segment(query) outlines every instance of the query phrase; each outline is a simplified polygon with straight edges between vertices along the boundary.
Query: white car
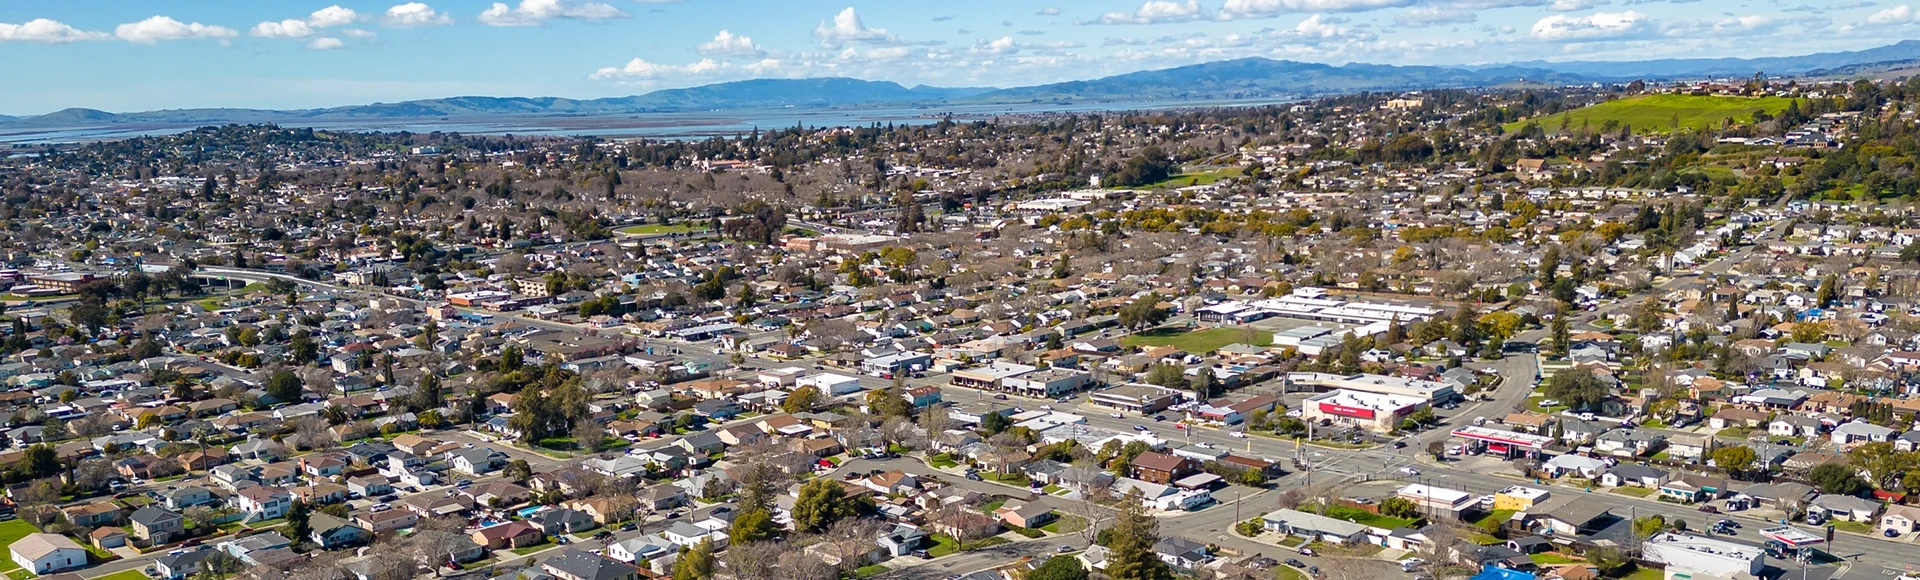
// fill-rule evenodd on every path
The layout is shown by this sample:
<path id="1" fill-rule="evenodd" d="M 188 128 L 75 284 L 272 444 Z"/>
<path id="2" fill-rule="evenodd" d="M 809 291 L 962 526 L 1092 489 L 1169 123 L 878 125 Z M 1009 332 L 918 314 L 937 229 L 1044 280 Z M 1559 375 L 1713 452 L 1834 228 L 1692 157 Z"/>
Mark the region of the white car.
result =
<path id="1" fill-rule="evenodd" d="M 1119 412 L 1113 412 L 1108 415 L 1113 418 L 1118 419 L 1124 418 L 1123 414 Z"/>
<path id="2" fill-rule="evenodd" d="M 1399 471 L 1403 474 L 1410 476 L 1417 476 L 1421 473 L 1416 469 L 1410 466 L 1405 466 L 1407 467 L 1402 467 Z"/>
<path id="3" fill-rule="evenodd" d="M 1210 449 L 1214 446 L 1210 443 L 1202 441 L 1204 442 L 1198 442 L 1196 445 L 1201 448 L 1206 449 Z"/>
<path id="4" fill-rule="evenodd" d="M 1234 431 L 1229 433 L 1230 436 L 1234 438 L 1243 438 L 1241 439 L 1247 438 L 1247 435 L 1243 432 L 1238 431 Z"/>

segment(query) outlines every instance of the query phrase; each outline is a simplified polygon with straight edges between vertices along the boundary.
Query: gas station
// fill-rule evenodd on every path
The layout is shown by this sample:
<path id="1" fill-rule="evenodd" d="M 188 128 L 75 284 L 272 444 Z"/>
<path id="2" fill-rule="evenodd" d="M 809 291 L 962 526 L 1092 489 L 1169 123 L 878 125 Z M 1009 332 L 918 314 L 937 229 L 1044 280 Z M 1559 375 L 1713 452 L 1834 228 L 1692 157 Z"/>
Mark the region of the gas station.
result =
<path id="1" fill-rule="evenodd" d="M 1484 448 L 1487 452 L 1510 458 L 1540 454 L 1554 440 L 1550 437 L 1475 426 L 1465 426 L 1452 430 L 1451 436 L 1469 441 L 1470 445 Z"/>
<path id="2" fill-rule="evenodd" d="M 1771 551 L 1776 551 L 1786 554 L 1791 554 L 1804 561 L 1814 548 L 1827 542 L 1826 538 L 1791 526 L 1779 526 L 1760 530 L 1759 535 L 1767 540 L 1766 546 Z"/>

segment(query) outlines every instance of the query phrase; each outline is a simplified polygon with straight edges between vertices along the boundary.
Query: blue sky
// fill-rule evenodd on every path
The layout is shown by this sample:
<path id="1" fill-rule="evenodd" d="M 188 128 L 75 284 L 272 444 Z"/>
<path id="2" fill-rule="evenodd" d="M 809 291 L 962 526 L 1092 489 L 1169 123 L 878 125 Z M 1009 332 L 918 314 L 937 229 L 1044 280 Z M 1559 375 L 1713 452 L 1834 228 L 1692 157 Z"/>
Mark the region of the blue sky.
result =
<path id="1" fill-rule="evenodd" d="M 26 115 L 79 106 L 117 111 L 205 107 L 304 108 L 461 95 L 604 97 L 747 78 L 841 76 L 947 86 L 1019 86 L 1251 56 L 1333 63 L 1468 64 L 1530 60 L 1625 60 L 1667 57 L 1776 56 L 1873 47 L 1920 36 L 1920 0 L 1693 0 L 971 0 L 960 2 L 836 0 L 511 0 L 332 1 L 268 0 L 11 0 L 0 4 L 0 69 L 11 86 L 0 94 L 0 114 Z"/>

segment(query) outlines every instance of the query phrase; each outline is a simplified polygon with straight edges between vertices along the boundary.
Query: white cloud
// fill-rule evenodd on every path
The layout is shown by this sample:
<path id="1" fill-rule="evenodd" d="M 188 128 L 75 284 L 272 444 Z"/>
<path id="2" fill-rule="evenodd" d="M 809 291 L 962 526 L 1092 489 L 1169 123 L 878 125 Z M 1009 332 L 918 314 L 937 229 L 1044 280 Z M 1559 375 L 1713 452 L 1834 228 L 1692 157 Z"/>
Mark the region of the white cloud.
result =
<path id="1" fill-rule="evenodd" d="M 1190 21 L 1199 18 L 1201 10 L 1197 0 L 1188 0 L 1184 3 L 1167 0 L 1149 0 L 1132 13 L 1114 12 L 1103 14 L 1096 22 L 1100 24 L 1149 24 Z"/>
<path id="2" fill-rule="evenodd" d="M 1866 23 L 1873 25 L 1884 25 L 1910 22 L 1914 20 L 1915 12 L 1910 5 L 1902 4 L 1878 11 L 1868 17 Z"/>
<path id="3" fill-rule="evenodd" d="M 360 15 L 354 10 L 335 5 L 314 12 L 308 17 L 307 23 L 317 28 L 326 28 L 353 23 L 359 19 Z"/>
<path id="4" fill-rule="evenodd" d="M 110 37 L 105 33 L 81 30 L 61 22 L 44 18 L 39 18 L 20 24 L 0 23 L 0 42 L 37 42 L 49 44 L 61 44 L 79 41 L 104 39 Z"/>
<path id="5" fill-rule="evenodd" d="M 266 38 L 303 38 L 313 35 L 315 31 L 306 21 L 295 19 L 289 19 L 284 21 L 274 22 L 262 22 L 253 27 L 250 32 L 251 36 Z"/>
<path id="6" fill-rule="evenodd" d="M 1616 13 L 1600 12 L 1587 16 L 1552 15 L 1537 21 L 1530 32 L 1535 39 L 1550 41 L 1590 41 L 1619 39 L 1642 35 L 1648 31 L 1650 23 L 1645 14 L 1630 10 Z"/>
<path id="7" fill-rule="evenodd" d="M 1610 3 L 1608 0 L 1555 0 L 1546 7 L 1551 11 L 1564 12 L 1579 11 Z"/>
<path id="8" fill-rule="evenodd" d="M 823 46 L 837 47 L 849 44 L 898 44 L 899 38 L 882 29 L 865 27 L 853 7 L 847 7 L 836 15 L 830 24 L 823 21 L 814 32 L 815 37 L 820 39 Z"/>
<path id="9" fill-rule="evenodd" d="M 385 13 L 382 19 L 384 24 L 391 27 L 408 28 L 425 26 L 448 25 L 453 24 L 452 17 L 438 12 L 428 5 L 420 2 L 410 2 L 391 7 Z"/>
<path id="10" fill-rule="evenodd" d="M 377 33 L 368 30 L 353 28 L 342 30 L 342 34 L 347 37 L 364 39 L 367 38 L 373 38 L 377 36 Z"/>
<path id="11" fill-rule="evenodd" d="M 1217 15 L 1217 19 L 1224 20 L 1268 18 L 1289 13 L 1361 12 L 1414 5 L 1416 0 L 1227 0 Z"/>
<path id="12" fill-rule="evenodd" d="M 1436 6 L 1422 6 L 1405 10 L 1395 16 L 1395 23 L 1401 26 L 1412 28 L 1418 28 L 1432 26 L 1473 23 L 1477 21 L 1477 14 L 1470 10 L 1448 8 Z"/>
<path id="13" fill-rule="evenodd" d="M 765 55 L 765 51 L 754 42 L 750 37 L 743 35 L 737 35 L 723 29 L 711 40 L 697 46 L 696 50 L 703 55 L 758 58 Z"/>
<path id="14" fill-rule="evenodd" d="M 1022 48 L 1020 43 L 1009 36 L 990 41 L 982 41 L 976 44 L 974 51 L 982 53 L 1001 55 L 1018 53 Z"/>
<path id="15" fill-rule="evenodd" d="M 345 45 L 340 39 L 329 37 L 321 37 L 313 40 L 307 44 L 307 48 L 315 50 L 327 50 L 340 48 Z"/>
<path id="16" fill-rule="evenodd" d="M 706 59 L 686 65 L 667 65 L 650 62 L 640 58 L 634 58 L 621 67 L 606 67 L 598 70 L 588 77 L 593 80 L 653 80 L 671 76 L 696 75 L 705 74 L 724 69 L 732 68 L 733 64 Z"/>
<path id="17" fill-rule="evenodd" d="M 1338 26 L 1331 22 L 1323 20 L 1322 15 L 1316 14 L 1297 24 L 1292 31 L 1296 36 L 1311 38 L 1330 38 L 1344 35 L 1349 29 Z"/>
<path id="18" fill-rule="evenodd" d="M 1057 7 L 1049 6 L 1040 10 L 1035 14 L 1043 16 L 1055 16 L 1061 14 L 1061 9 Z"/>
<path id="19" fill-rule="evenodd" d="M 628 17 L 626 13 L 608 4 L 593 2 L 574 3 L 563 0 L 522 0 L 516 8 L 497 1 L 479 15 L 479 21 L 490 26 L 539 26 L 551 19 L 601 20 Z"/>
<path id="20" fill-rule="evenodd" d="M 115 36 L 123 40 L 137 43 L 152 44 L 160 41 L 201 38 L 229 38 L 237 36 L 237 32 L 228 28 L 198 23 L 183 23 L 166 16 L 154 16 L 138 22 L 121 24 L 115 28 Z"/>

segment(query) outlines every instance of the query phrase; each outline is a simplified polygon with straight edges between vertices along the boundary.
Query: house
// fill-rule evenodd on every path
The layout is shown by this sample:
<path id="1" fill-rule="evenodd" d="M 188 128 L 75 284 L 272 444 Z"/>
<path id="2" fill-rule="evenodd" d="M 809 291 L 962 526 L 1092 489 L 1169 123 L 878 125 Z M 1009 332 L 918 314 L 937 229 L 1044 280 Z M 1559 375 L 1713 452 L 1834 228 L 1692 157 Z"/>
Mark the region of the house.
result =
<path id="1" fill-rule="evenodd" d="M 903 557 L 918 549 L 926 540 L 927 534 L 918 528 L 907 524 L 894 524 L 893 528 L 884 532 L 876 539 L 876 543 L 892 557 Z"/>
<path id="2" fill-rule="evenodd" d="M 326 513 L 316 512 L 310 515 L 309 522 L 310 529 L 309 540 L 323 549 L 332 549 L 354 545 L 371 539 L 371 533 L 344 520 Z"/>
<path id="3" fill-rule="evenodd" d="M 125 513 L 120 506 L 107 501 L 88 503 L 69 506 L 61 510 L 69 522 L 76 525 L 87 527 L 93 527 L 119 524 Z"/>
<path id="4" fill-rule="evenodd" d="M 1891 530 L 1902 536 L 1920 531 L 1920 507 L 1896 504 L 1887 506 L 1881 516 L 1879 529 L 1883 534 L 1886 530 Z"/>
<path id="5" fill-rule="evenodd" d="M 585 550 L 571 548 L 558 555 L 550 557 L 541 563 L 542 570 L 561 580 L 636 580 L 640 571 L 632 565 L 605 557 Z"/>
<path id="6" fill-rule="evenodd" d="M 119 527 L 99 527 L 89 534 L 90 539 L 94 545 L 100 548 L 107 549 L 127 546 L 128 533 Z"/>
<path id="7" fill-rule="evenodd" d="M 44 533 L 31 533 L 14 541 L 9 547 L 12 561 L 20 567 L 39 575 L 44 575 L 85 566 L 88 561 L 88 551 L 63 535 Z"/>
<path id="8" fill-rule="evenodd" d="M 1007 526 L 1019 528 L 1038 528 L 1057 519 L 1057 515 L 1050 509 L 1033 502 L 1014 505 L 1004 505 L 994 511 Z"/>
<path id="9" fill-rule="evenodd" d="M 347 487 L 350 494 L 355 494 L 363 498 L 372 498 L 393 492 L 393 488 L 389 479 L 383 475 L 351 476 L 347 481 Z"/>
<path id="10" fill-rule="evenodd" d="M 169 543 L 185 533 L 184 519 L 178 514 L 161 507 L 150 505 L 133 512 L 129 517 L 136 537 L 155 544 Z"/>
<path id="11" fill-rule="evenodd" d="M 377 534 L 410 528 L 419 522 L 420 515 L 410 510 L 390 509 L 383 511 L 354 514 L 353 521 L 355 525 Z"/>
<path id="12" fill-rule="evenodd" d="M 1841 446 L 1849 446 L 1854 444 L 1872 442 L 1884 442 L 1892 440 L 1897 434 L 1896 430 L 1857 420 L 1839 425 L 1830 434 L 1833 444 Z"/>
<path id="13" fill-rule="evenodd" d="M 451 461 L 454 470 L 475 476 L 487 474 L 505 467 L 506 455 L 490 448 L 475 448 L 463 449 L 452 454 Z"/>
<path id="14" fill-rule="evenodd" d="M 1133 477 L 1146 482 L 1167 485 L 1196 471 L 1193 460 L 1185 458 L 1153 451 L 1146 451 L 1137 456 L 1132 463 Z"/>
<path id="15" fill-rule="evenodd" d="M 642 507 L 658 512 L 688 505 L 688 496 L 683 489 L 667 484 L 659 484 L 642 490 L 636 495 Z"/>
<path id="16" fill-rule="evenodd" d="M 164 498 L 166 506 L 170 509 L 179 510 L 194 506 L 212 503 L 216 500 L 211 492 L 203 487 L 190 485 L 166 492 Z"/>
<path id="17" fill-rule="evenodd" d="M 1660 497 L 1673 500 L 1683 504 L 1689 504 L 1700 501 L 1714 499 L 1727 492 L 1728 488 L 1724 479 L 1692 474 L 1683 474 L 1660 485 L 1659 490 Z"/>
<path id="18" fill-rule="evenodd" d="M 902 493 L 919 488 L 918 478 L 899 470 L 893 470 L 863 479 L 860 484 L 881 494 Z"/>
<path id="19" fill-rule="evenodd" d="M 714 546 L 722 548 L 729 537 L 725 532 L 711 530 L 685 521 L 676 521 L 661 533 L 662 537 L 680 546 L 691 548 L 704 540 L 711 540 Z"/>
<path id="20" fill-rule="evenodd" d="M 485 547 L 490 550 L 521 548 L 540 544 L 546 540 L 544 532 L 539 528 L 524 521 L 512 521 L 507 523 L 480 529 L 471 534 L 472 541 Z"/>
<path id="21" fill-rule="evenodd" d="M 157 578 L 164 580 L 179 580 L 201 572 L 206 564 L 222 553 L 207 546 L 179 553 L 171 553 L 155 560 L 154 566 Z"/>
<path id="22" fill-rule="evenodd" d="M 584 512 L 571 509 L 560 508 L 543 510 L 529 519 L 534 524 L 541 527 L 544 532 L 550 535 L 569 534 L 586 530 L 598 525 L 592 516 Z"/>
<path id="23" fill-rule="evenodd" d="M 1883 504 L 1879 502 L 1856 497 L 1834 494 L 1823 494 L 1810 501 L 1808 512 L 1822 514 L 1834 520 L 1854 522 L 1869 522 L 1879 515 Z"/>
<path id="24" fill-rule="evenodd" d="M 1153 550 L 1160 560 L 1178 569 L 1187 570 L 1197 570 L 1199 566 L 1212 559 L 1210 555 L 1206 544 L 1177 536 L 1171 536 L 1162 539 L 1155 543 Z"/>
<path id="25" fill-rule="evenodd" d="M 1813 437 L 1818 436 L 1822 426 L 1819 420 L 1810 416 L 1794 414 L 1788 414 L 1777 417 L 1768 424 L 1768 432 L 1771 437 Z"/>
<path id="26" fill-rule="evenodd" d="M 1600 476 L 1600 483 L 1605 486 L 1626 486 L 1652 488 L 1657 488 L 1668 480 L 1669 472 L 1660 469 L 1634 464 L 1624 464 L 1613 467 Z"/>
<path id="27" fill-rule="evenodd" d="M 248 513 L 248 521 L 262 521 L 284 517 L 291 507 L 294 495 L 285 488 L 256 485 L 242 489 L 236 493 L 239 508 Z"/>
<path id="28" fill-rule="evenodd" d="M 1289 535 L 1305 537 L 1310 541 L 1321 541 L 1337 544 L 1345 544 L 1364 541 L 1370 529 L 1367 525 L 1291 509 L 1281 509 L 1264 515 L 1261 519 L 1265 530 Z"/>
<path id="29" fill-rule="evenodd" d="M 667 540 L 658 533 L 648 534 L 613 543 L 608 546 L 605 552 L 607 556 L 617 560 L 630 563 L 657 558 L 669 554 L 673 554 L 679 552 L 679 546 Z"/>

